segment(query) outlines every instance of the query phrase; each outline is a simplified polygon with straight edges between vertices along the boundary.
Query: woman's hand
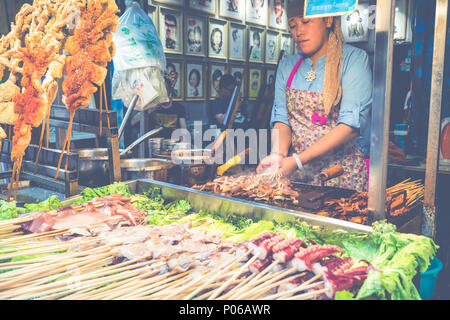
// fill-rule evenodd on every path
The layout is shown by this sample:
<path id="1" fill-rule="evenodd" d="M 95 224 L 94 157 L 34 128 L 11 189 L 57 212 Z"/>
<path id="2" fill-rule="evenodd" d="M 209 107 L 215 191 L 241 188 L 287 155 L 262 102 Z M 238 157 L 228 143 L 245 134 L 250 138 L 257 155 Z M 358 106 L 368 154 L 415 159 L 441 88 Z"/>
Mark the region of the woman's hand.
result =
<path id="1" fill-rule="evenodd" d="M 280 168 L 282 162 L 285 157 L 281 155 L 273 153 L 271 153 L 262 160 L 257 167 L 256 171 L 258 175 L 264 171 L 270 171 L 274 170 L 275 171 Z"/>
<path id="2" fill-rule="evenodd" d="M 294 157 L 292 156 L 290 157 L 286 157 L 281 161 L 279 169 L 281 174 L 286 177 L 292 174 L 298 167 L 297 162 L 296 162 Z"/>

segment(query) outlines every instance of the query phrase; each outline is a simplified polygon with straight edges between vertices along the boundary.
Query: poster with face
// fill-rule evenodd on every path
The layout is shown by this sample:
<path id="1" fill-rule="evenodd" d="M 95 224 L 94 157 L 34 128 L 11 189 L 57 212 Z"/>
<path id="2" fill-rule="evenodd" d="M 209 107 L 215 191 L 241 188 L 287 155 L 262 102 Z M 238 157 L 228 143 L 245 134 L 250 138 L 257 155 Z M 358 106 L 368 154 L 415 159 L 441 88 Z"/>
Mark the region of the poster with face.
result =
<path id="1" fill-rule="evenodd" d="M 182 53 L 182 16 L 180 12 L 163 8 L 161 8 L 160 11 L 160 23 L 159 21 L 160 38 L 165 51 L 171 53 Z"/>
<path id="2" fill-rule="evenodd" d="M 249 22 L 261 25 L 267 25 L 268 0 L 245 0 L 247 1 L 246 6 L 246 21 Z"/>
<path id="3" fill-rule="evenodd" d="M 210 67 L 210 75 L 209 79 L 210 87 L 210 98 L 214 98 L 218 97 L 219 85 L 221 79 L 224 74 L 225 74 L 226 70 L 226 66 L 221 64 L 211 64 Z"/>
<path id="4" fill-rule="evenodd" d="M 248 47 L 249 49 L 249 61 L 254 62 L 265 62 L 263 61 L 263 57 L 264 51 L 263 53 L 264 45 L 263 47 L 264 41 L 264 33 L 262 29 L 252 28 L 250 28 L 249 31 Z"/>
<path id="5" fill-rule="evenodd" d="M 249 92 L 249 99 L 256 99 L 257 96 L 261 87 L 262 74 L 262 70 L 258 68 L 249 68 L 249 76 L 248 74 L 249 84 L 248 88 Z"/>
<path id="6" fill-rule="evenodd" d="M 224 17 L 237 19 L 241 21 L 245 19 L 245 0 L 219 0 L 219 2 L 220 16 Z"/>
<path id="7" fill-rule="evenodd" d="M 288 0 L 269 0 L 269 26 L 275 28 L 286 30 L 287 28 L 287 18 L 286 14 L 287 8 L 287 4 Z"/>
<path id="8" fill-rule="evenodd" d="M 202 11 L 207 13 L 214 14 L 216 13 L 216 0 L 188 0 L 189 7 L 196 10 Z"/>
<path id="9" fill-rule="evenodd" d="M 176 60 L 169 60 L 168 58 L 166 66 L 166 75 L 170 80 L 171 85 L 171 89 L 170 96 L 175 100 L 181 100 L 183 97 L 183 73 L 182 75 L 183 66 L 182 61 Z"/>
<path id="10" fill-rule="evenodd" d="M 241 96 L 242 97 L 244 97 L 245 93 L 245 87 L 246 83 L 244 78 L 245 74 L 245 69 L 244 67 L 232 66 L 231 69 L 231 75 L 235 78 L 236 82 L 241 84 L 240 88 Z"/>
<path id="11" fill-rule="evenodd" d="M 274 69 L 267 69 L 266 72 L 266 85 L 269 86 L 274 86 L 275 84 L 275 80 L 276 70 Z"/>
<path id="12" fill-rule="evenodd" d="M 230 47 L 229 58 L 234 60 L 238 60 L 245 61 L 245 51 L 246 53 L 245 46 L 246 42 L 245 41 L 245 26 L 234 24 L 230 24 L 230 29 L 229 33 L 230 37 Z"/>
<path id="13" fill-rule="evenodd" d="M 275 64 L 277 63 L 279 47 L 278 49 L 278 33 L 269 31 L 267 31 L 266 38 L 266 46 L 265 59 L 266 63 L 271 63 Z"/>
<path id="14" fill-rule="evenodd" d="M 204 44 L 205 21 L 203 18 L 192 16 L 186 16 L 185 19 L 185 54 L 191 55 L 195 55 L 204 56 L 205 54 L 206 48 Z"/>
<path id="15" fill-rule="evenodd" d="M 186 63 L 186 99 L 191 100 L 198 100 L 204 98 L 204 83 L 203 79 L 204 73 L 204 68 L 203 64 L 195 63 Z"/>
<path id="16" fill-rule="evenodd" d="M 209 56 L 219 58 L 227 58 L 227 47 L 226 26 L 226 22 L 215 22 L 214 20 L 210 20 L 209 27 Z"/>
<path id="17" fill-rule="evenodd" d="M 281 37 L 281 39 L 280 50 L 284 51 L 284 55 L 289 56 L 293 54 L 293 49 L 292 38 L 290 35 L 284 34 Z"/>
<path id="18" fill-rule="evenodd" d="M 368 3 L 360 3 L 356 11 L 350 14 L 345 15 L 341 17 L 341 25 L 342 31 L 344 35 L 345 41 L 350 43 L 355 42 L 361 42 L 368 41 L 368 34 L 369 12 Z"/>

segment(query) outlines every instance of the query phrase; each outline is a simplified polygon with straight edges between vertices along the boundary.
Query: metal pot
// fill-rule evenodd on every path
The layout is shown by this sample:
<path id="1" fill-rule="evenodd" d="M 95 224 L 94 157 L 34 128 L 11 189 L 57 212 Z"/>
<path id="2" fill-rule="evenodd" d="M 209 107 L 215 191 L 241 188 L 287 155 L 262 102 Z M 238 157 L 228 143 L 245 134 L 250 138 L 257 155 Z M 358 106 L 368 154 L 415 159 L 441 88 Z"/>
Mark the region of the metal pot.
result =
<path id="1" fill-rule="evenodd" d="M 144 179 L 149 179 L 161 181 L 166 182 L 168 179 L 169 173 L 168 175 L 169 170 L 175 166 L 174 164 L 167 160 L 155 159 L 150 158 L 148 159 L 123 159 L 120 164 L 121 168 L 122 180 L 127 181 L 127 180 Z"/>
<path id="2" fill-rule="evenodd" d="M 75 151 L 79 156 L 79 182 L 81 185 L 90 186 L 99 185 L 107 181 L 108 177 L 108 148 L 95 148 L 93 149 L 83 149 Z"/>
<path id="3" fill-rule="evenodd" d="M 92 148 L 88 149 L 83 149 L 73 151 L 79 155 L 79 184 L 86 186 L 93 186 L 104 185 L 105 181 L 109 181 L 108 167 L 109 169 L 108 158 L 108 148 Z M 131 152 L 129 152 L 123 156 L 131 155 Z"/>
<path id="4" fill-rule="evenodd" d="M 215 178 L 215 175 L 217 166 L 214 161 L 214 159 L 211 155 L 211 149 L 188 149 L 186 150 L 176 150 L 172 151 L 172 161 L 177 164 L 179 171 L 179 184 L 190 187 L 197 184 L 203 184 Z"/>
<path id="5" fill-rule="evenodd" d="M 105 181 L 109 181 L 108 168 L 109 170 L 108 155 L 108 148 L 91 148 L 89 149 L 82 149 L 75 151 L 79 156 L 79 184 L 87 186 L 97 186 L 104 185 Z M 120 157 L 125 158 L 130 156 L 133 148 L 163 129 L 161 126 L 160 128 L 154 129 L 148 132 L 144 135 L 140 137 L 125 149 L 120 151 Z"/>

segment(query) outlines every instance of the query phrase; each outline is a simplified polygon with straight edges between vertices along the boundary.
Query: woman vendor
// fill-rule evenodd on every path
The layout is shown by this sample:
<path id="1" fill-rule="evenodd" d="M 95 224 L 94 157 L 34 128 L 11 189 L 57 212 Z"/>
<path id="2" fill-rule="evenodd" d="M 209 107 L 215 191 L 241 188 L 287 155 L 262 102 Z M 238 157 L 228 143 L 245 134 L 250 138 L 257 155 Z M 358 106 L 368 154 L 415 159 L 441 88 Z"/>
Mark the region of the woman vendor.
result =
<path id="1" fill-rule="evenodd" d="M 346 44 L 340 28 L 339 17 L 307 18 L 303 16 L 304 0 L 291 0 L 287 12 L 289 30 L 301 54 L 296 54 L 282 60 L 279 65 L 276 78 L 274 103 L 271 117 L 272 137 L 272 152 L 259 163 L 257 173 L 278 168 L 284 176 L 295 174 L 292 179 L 314 185 L 320 185 L 318 177 L 321 170 L 340 165 L 344 168 L 344 175 L 329 181 L 326 185 L 362 191 L 367 190 L 367 179 L 372 93 L 372 74 L 368 55 L 362 50 Z"/>

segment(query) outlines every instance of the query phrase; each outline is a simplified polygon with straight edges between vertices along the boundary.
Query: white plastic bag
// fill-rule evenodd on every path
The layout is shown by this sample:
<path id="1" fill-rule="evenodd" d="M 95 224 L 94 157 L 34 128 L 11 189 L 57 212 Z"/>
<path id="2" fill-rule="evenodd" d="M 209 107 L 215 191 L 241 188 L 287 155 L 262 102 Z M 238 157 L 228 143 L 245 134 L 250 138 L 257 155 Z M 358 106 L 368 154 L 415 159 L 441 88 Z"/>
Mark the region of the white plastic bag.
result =
<path id="1" fill-rule="evenodd" d="M 139 97 L 134 110 L 142 111 L 156 106 L 161 103 L 169 101 L 162 70 L 166 69 L 166 61 L 163 48 L 157 31 L 150 17 L 143 11 L 138 3 L 133 1 L 122 16 L 119 19 L 120 26 L 114 34 L 114 40 L 116 47 L 116 53 L 113 59 L 114 67 L 114 71 L 112 81 L 112 99 L 122 99 L 125 106 L 129 106 L 136 93 Z"/>
<path id="2" fill-rule="evenodd" d="M 165 103 L 169 101 L 163 75 L 159 67 L 148 67 L 144 68 L 140 68 L 116 72 L 115 70 L 112 81 L 112 87 L 113 99 L 116 100 L 121 99 L 125 106 L 129 106 L 135 94 L 139 97 L 136 103 L 135 110 L 142 111 L 155 107 L 161 103 Z"/>
<path id="3" fill-rule="evenodd" d="M 140 6 L 137 2 L 133 1 L 124 13 L 119 19 L 119 26 L 113 36 L 113 40 L 117 48 L 114 60 L 114 70 L 121 71 L 131 69 L 149 67 L 158 67 L 162 70 L 166 70 L 166 60 L 163 48 L 157 31 L 151 19 Z"/>

